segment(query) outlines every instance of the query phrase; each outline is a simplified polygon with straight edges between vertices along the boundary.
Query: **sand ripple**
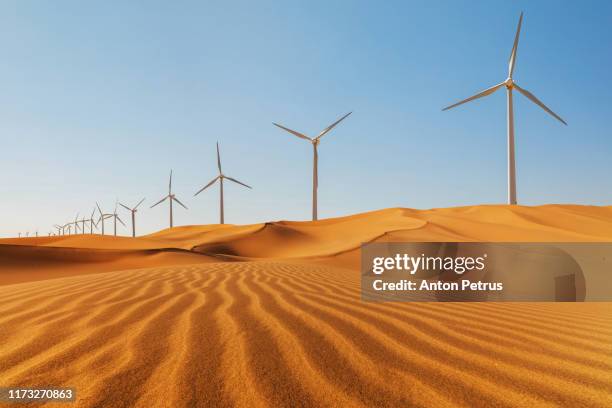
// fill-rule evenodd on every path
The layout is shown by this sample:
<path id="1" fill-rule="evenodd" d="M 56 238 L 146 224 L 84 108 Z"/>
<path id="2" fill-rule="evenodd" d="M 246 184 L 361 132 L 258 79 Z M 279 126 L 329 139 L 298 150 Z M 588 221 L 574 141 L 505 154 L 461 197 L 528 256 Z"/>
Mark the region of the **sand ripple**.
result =
<path id="1" fill-rule="evenodd" d="M 612 303 L 576 303 L 451 304 L 433 303 L 376 304 L 360 302 L 358 273 L 346 269 L 278 262 L 215 263 L 112 272 L 1 286 L 0 295 L 0 384 L 8 386 L 76 386 L 79 407 L 310 406 L 415 406 L 419 407 L 536 406 L 600 407 L 612 405 Z"/>

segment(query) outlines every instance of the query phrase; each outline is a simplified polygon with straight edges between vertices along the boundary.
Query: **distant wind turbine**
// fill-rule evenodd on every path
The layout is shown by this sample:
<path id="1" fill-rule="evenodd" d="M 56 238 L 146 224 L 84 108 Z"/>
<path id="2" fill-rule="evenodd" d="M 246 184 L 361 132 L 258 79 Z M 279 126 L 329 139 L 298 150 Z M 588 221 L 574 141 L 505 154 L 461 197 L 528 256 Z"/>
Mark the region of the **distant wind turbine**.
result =
<path id="1" fill-rule="evenodd" d="M 516 61 L 517 50 L 522 22 L 523 16 L 521 12 L 509 62 L 508 75 L 507 79 L 503 82 L 493 86 L 475 95 L 442 109 L 445 111 L 470 101 L 492 94 L 504 86 L 507 88 L 507 134 L 508 156 L 508 204 L 517 204 L 516 185 L 515 158 L 514 124 L 513 101 L 513 89 L 517 89 L 521 93 L 548 113 L 565 125 L 568 125 L 563 119 L 551 110 L 535 96 L 532 93 L 521 87 L 514 81 L 512 77 Z"/>
<path id="2" fill-rule="evenodd" d="M 54 227 L 55 228 L 57 229 L 57 234 L 58 236 L 62 235 L 63 230 L 62 226 L 55 224 Z"/>
<path id="3" fill-rule="evenodd" d="M 116 202 L 115 208 L 113 214 L 112 212 L 111 216 L 113 219 L 114 236 L 117 236 L 117 221 L 119 221 L 124 227 L 126 226 L 125 224 L 120 218 L 117 213 L 117 203 L 119 202 Z"/>
<path id="4" fill-rule="evenodd" d="M 144 197 L 135 207 L 131 208 L 121 203 L 118 204 L 120 205 L 131 213 L 132 227 L 132 237 L 136 237 L 136 226 L 135 217 L 137 210 L 137 209 L 140 205 L 145 199 Z"/>
<path id="5" fill-rule="evenodd" d="M 101 225 L 101 234 L 104 235 L 105 235 L 105 220 L 113 216 L 111 215 L 113 214 L 104 214 L 97 202 L 96 201 L 96 205 L 99 212 L 100 216 L 97 223 L 100 223 Z"/>
<path id="6" fill-rule="evenodd" d="M 306 140 L 312 143 L 313 149 L 313 188 L 312 211 L 312 220 L 318 220 L 317 196 L 318 182 L 318 151 L 317 149 L 321 138 L 352 113 L 353 112 L 349 112 L 336 121 L 319 133 L 316 137 L 312 138 L 303 134 L 288 128 L 276 123 L 272 123 L 276 126 L 298 137 Z"/>
<path id="7" fill-rule="evenodd" d="M 74 226 L 74 234 L 76 235 L 78 232 L 78 227 L 79 219 L 78 221 L 79 213 L 77 213 L 77 214 L 73 223 L 72 223 Z"/>
<path id="8" fill-rule="evenodd" d="M 168 195 L 167 195 L 159 201 L 151 206 L 150 208 L 154 208 L 154 207 L 168 199 L 169 201 L 169 214 L 170 228 L 174 227 L 173 226 L 173 201 L 175 201 L 180 205 L 186 209 L 188 209 L 184 204 L 180 202 L 172 192 L 172 169 L 170 173 L 169 184 L 169 190 Z"/>
<path id="9" fill-rule="evenodd" d="M 217 141 L 217 161 L 219 173 L 217 177 L 216 177 L 194 194 L 196 196 L 203 191 L 212 185 L 217 181 L 219 181 L 220 189 L 220 224 L 224 224 L 224 199 L 223 180 L 226 179 L 251 189 L 252 187 L 237 180 L 231 177 L 224 175 L 222 171 L 221 162 L 220 158 L 219 145 Z"/>
<path id="10" fill-rule="evenodd" d="M 97 224 L 94 219 L 94 215 L 96 210 L 95 206 L 90 217 L 91 218 L 86 220 L 90 225 L 90 234 L 93 234 L 94 225 L 97 229 Z"/>

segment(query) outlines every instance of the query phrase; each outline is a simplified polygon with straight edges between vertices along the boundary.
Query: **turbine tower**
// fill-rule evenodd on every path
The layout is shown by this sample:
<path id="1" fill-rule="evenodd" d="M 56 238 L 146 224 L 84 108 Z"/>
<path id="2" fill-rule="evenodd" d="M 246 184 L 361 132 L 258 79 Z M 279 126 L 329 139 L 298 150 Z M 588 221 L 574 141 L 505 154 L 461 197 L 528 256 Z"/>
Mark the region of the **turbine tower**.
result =
<path id="1" fill-rule="evenodd" d="M 219 173 L 217 177 L 212 180 L 206 185 L 193 195 L 196 196 L 203 191 L 212 185 L 217 181 L 219 181 L 220 189 L 220 224 L 224 224 L 224 199 L 223 180 L 226 179 L 251 189 L 252 187 L 241 182 L 231 177 L 224 175 L 222 171 L 221 164 L 219 148 L 219 145 L 217 141 L 217 161 Z"/>
<path id="2" fill-rule="evenodd" d="M 317 197 L 318 181 L 318 146 L 322 137 L 329 132 L 344 119 L 349 116 L 352 112 L 349 112 L 336 121 L 319 133 L 316 137 L 312 138 L 303 134 L 288 128 L 276 123 L 272 123 L 276 126 L 298 137 L 306 140 L 312 143 L 313 149 L 313 189 L 312 212 L 312 217 L 313 221 L 318 219 Z"/>
<path id="3" fill-rule="evenodd" d="M 119 204 L 131 213 L 132 227 L 132 237 L 136 237 L 136 228 L 135 217 L 137 210 L 137 209 L 141 203 L 146 199 L 144 197 L 134 208 L 130 208 L 124 204 L 120 203 Z"/>
<path id="4" fill-rule="evenodd" d="M 442 110 L 445 111 L 465 103 L 491 94 L 505 86 L 507 93 L 507 139 L 508 157 L 507 161 L 508 169 L 508 204 L 512 205 L 517 204 L 516 183 L 515 157 L 514 122 L 513 99 L 513 89 L 515 89 L 555 118 L 565 125 L 568 125 L 563 119 L 551 110 L 534 95 L 527 90 L 519 86 L 513 79 L 513 73 L 516 61 L 517 51 L 519 39 L 523 16 L 521 12 L 515 37 L 509 60 L 508 75 L 506 80 L 479 93 L 447 107 Z"/>
<path id="5" fill-rule="evenodd" d="M 152 208 L 163 202 L 168 199 L 169 201 L 169 214 L 170 228 L 174 227 L 173 226 L 173 201 L 175 201 L 180 205 L 186 209 L 188 209 L 184 204 L 180 202 L 172 192 L 172 169 L 170 173 L 169 184 L 169 190 L 168 195 L 167 195 L 159 201 L 150 207 L 151 208 Z"/>

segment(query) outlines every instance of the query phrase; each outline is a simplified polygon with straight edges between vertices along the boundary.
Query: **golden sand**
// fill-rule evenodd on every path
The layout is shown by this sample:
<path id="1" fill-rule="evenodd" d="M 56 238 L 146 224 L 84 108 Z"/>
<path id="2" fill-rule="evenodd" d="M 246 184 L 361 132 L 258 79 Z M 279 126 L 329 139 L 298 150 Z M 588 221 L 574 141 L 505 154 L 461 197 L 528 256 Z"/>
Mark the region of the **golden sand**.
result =
<path id="1" fill-rule="evenodd" d="M 482 206 L 431 210 L 392 209 L 315 222 L 279 222 L 246 226 L 183 226 L 136 239 L 94 236 L 76 236 L 0 240 L 0 386 L 69 386 L 78 389 L 75 407 L 308 406 L 412 406 L 435 407 L 524 406 L 606 407 L 612 405 L 612 303 L 362 303 L 359 294 L 359 244 L 371 241 L 612 241 L 612 207 L 558 206 L 528 207 Z"/>

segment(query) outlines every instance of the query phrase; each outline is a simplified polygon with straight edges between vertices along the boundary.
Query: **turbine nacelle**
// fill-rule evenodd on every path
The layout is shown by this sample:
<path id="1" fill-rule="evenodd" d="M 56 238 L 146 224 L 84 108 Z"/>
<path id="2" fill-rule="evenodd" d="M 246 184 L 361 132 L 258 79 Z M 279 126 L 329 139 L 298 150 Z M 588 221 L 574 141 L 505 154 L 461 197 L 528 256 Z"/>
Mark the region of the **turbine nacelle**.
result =
<path id="1" fill-rule="evenodd" d="M 514 86 L 514 82 L 512 78 L 510 77 L 508 77 L 503 83 L 506 87 L 508 89 L 512 89 Z"/>

